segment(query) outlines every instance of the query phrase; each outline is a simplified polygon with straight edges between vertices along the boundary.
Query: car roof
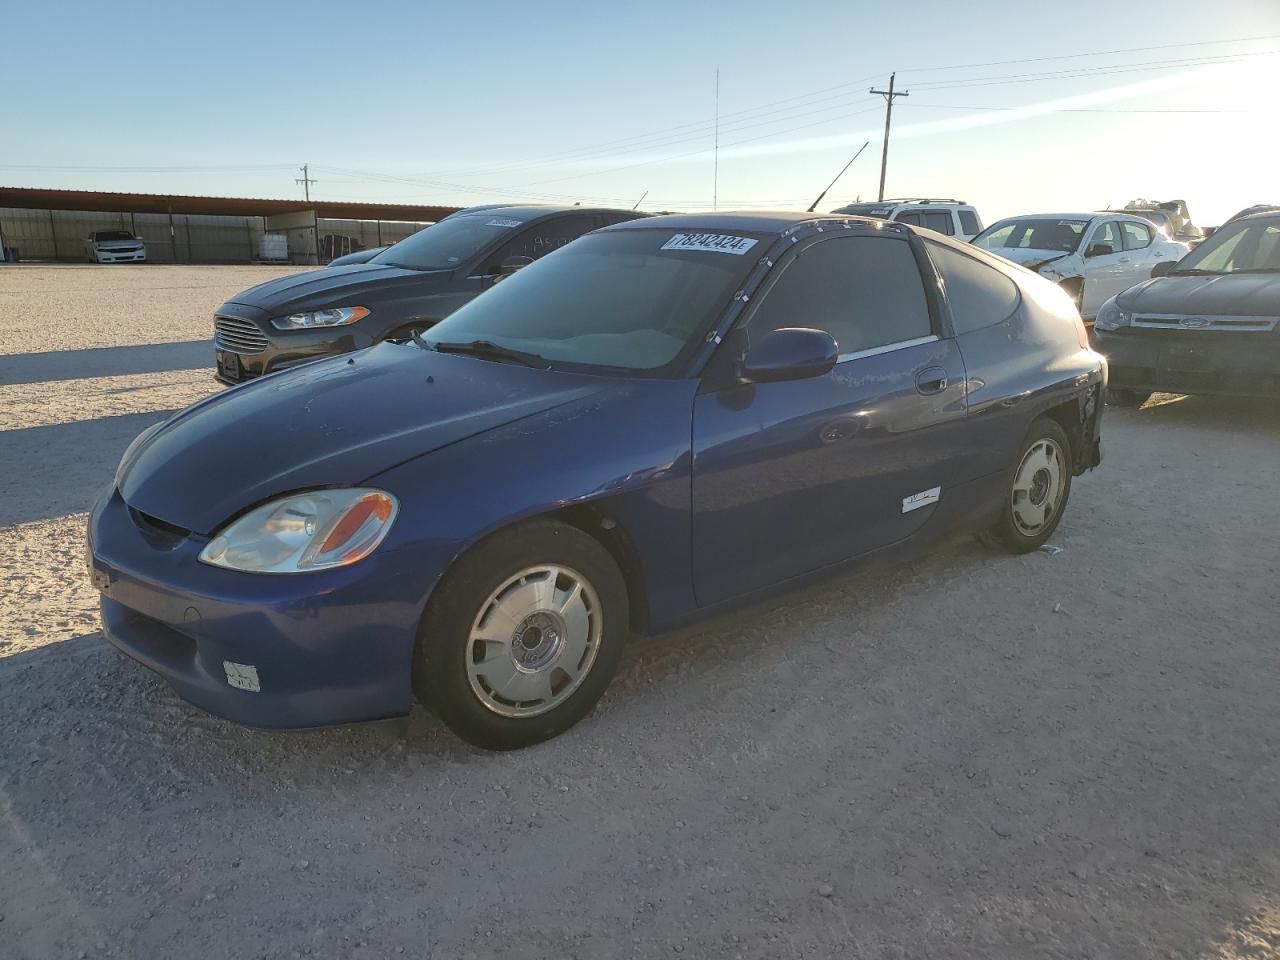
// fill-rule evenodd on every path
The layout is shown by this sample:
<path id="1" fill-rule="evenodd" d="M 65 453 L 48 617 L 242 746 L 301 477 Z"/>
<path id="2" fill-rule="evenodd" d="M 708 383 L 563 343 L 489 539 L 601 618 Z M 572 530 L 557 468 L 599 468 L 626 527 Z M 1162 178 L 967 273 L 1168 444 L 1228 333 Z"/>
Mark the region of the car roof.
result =
<path id="1" fill-rule="evenodd" d="M 617 224 L 604 228 L 609 231 L 632 229 L 658 229 L 710 231 L 737 231 L 779 235 L 799 224 L 813 221 L 846 219 L 882 227 L 884 222 L 868 218 L 827 213 L 784 211 L 738 211 L 695 214 L 672 214 L 649 217 L 642 220 Z"/>
<path id="2" fill-rule="evenodd" d="M 576 205 L 503 204 L 499 205 L 485 205 L 473 208 L 465 208 L 451 215 L 453 218 L 500 211 L 504 216 L 525 221 L 531 221 L 538 218 L 571 212 L 627 214 L 639 218 L 647 215 L 638 211 L 614 208 Z"/>

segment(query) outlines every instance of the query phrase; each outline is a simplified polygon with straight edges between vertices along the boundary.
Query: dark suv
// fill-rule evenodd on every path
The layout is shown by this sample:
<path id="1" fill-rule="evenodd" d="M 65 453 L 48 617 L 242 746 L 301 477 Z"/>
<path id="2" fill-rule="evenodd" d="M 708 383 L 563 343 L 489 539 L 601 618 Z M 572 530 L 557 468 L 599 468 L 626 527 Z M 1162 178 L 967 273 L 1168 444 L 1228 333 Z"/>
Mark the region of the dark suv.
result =
<path id="1" fill-rule="evenodd" d="M 278 278 L 245 290 L 218 308 L 215 318 L 215 347 L 218 380 L 233 384 L 303 362 L 367 347 L 384 340 L 408 337 L 415 330 L 425 330 L 515 270 L 595 229 L 644 216 L 631 211 L 577 207 L 503 206 L 461 211 L 393 245 L 365 263 L 306 272 Z"/>

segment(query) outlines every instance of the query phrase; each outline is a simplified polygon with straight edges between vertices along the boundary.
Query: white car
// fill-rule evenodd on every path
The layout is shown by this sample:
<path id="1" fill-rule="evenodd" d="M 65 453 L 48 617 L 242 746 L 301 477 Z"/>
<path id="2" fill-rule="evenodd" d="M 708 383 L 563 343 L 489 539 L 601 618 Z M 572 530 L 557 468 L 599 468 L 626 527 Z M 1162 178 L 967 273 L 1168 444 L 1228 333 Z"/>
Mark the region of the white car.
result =
<path id="1" fill-rule="evenodd" d="M 1091 321 L 1105 301 L 1149 277 L 1155 264 L 1180 260 L 1189 250 L 1188 244 L 1172 240 L 1143 217 L 1118 213 L 1069 213 L 1029 215 L 1004 219 L 992 225 L 973 239 L 973 244 L 1034 271 L 1060 285 L 1073 297 L 1083 318 Z"/>
<path id="2" fill-rule="evenodd" d="M 982 221 L 974 207 L 961 201 L 949 199 L 897 198 L 876 202 L 858 202 L 836 209 L 831 212 L 871 217 L 919 226 L 962 240 L 970 240 L 982 230 Z"/>
<path id="3" fill-rule="evenodd" d="M 144 241 L 125 230 L 104 230 L 91 233 L 84 242 L 87 256 L 90 261 L 95 263 L 144 262 L 146 258 Z"/>

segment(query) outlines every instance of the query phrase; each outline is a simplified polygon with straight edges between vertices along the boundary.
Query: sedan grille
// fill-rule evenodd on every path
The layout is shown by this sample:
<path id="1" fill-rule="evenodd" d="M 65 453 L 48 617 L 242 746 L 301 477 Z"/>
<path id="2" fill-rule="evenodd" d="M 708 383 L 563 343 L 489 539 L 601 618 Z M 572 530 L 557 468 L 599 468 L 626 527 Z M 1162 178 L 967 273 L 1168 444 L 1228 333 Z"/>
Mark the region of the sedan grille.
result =
<path id="1" fill-rule="evenodd" d="M 224 316 L 215 316 L 215 347 L 220 350 L 224 350 L 244 355 L 250 355 L 263 352 L 268 346 L 268 339 L 254 323 L 243 319 Z"/>
<path id="2" fill-rule="evenodd" d="M 1199 331 L 1269 332 L 1275 329 L 1280 318 L 1257 316 L 1210 316 L 1163 314 L 1134 314 L 1132 318 L 1132 326 L 1145 328 L 1187 331 Z"/>

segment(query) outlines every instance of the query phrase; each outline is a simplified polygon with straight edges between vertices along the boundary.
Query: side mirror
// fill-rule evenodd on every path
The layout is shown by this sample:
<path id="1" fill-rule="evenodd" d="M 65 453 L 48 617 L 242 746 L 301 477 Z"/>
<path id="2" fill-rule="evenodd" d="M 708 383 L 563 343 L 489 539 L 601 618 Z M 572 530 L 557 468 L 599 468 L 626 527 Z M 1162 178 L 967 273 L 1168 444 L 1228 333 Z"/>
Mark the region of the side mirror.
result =
<path id="1" fill-rule="evenodd" d="M 1150 272 L 1150 277 L 1153 279 L 1165 276 L 1169 274 L 1176 268 L 1178 261 L 1165 260 L 1157 263 L 1153 266 Z"/>
<path id="2" fill-rule="evenodd" d="M 1112 245 L 1107 243 L 1095 243 L 1086 249 L 1084 256 L 1090 258 L 1113 254 L 1115 251 Z"/>
<path id="3" fill-rule="evenodd" d="M 533 262 L 533 258 L 522 256 L 510 256 L 501 262 L 498 271 L 500 275 L 508 276 L 529 265 Z"/>
<path id="4" fill-rule="evenodd" d="M 770 382 L 805 379 L 824 375 L 834 367 L 838 358 L 838 348 L 835 339 L 826 332 L 809 328 L 783 328 L 771 332 L 748 350 L 742 360 L 740 367 L 741 379 L 750 382 Z"/>

